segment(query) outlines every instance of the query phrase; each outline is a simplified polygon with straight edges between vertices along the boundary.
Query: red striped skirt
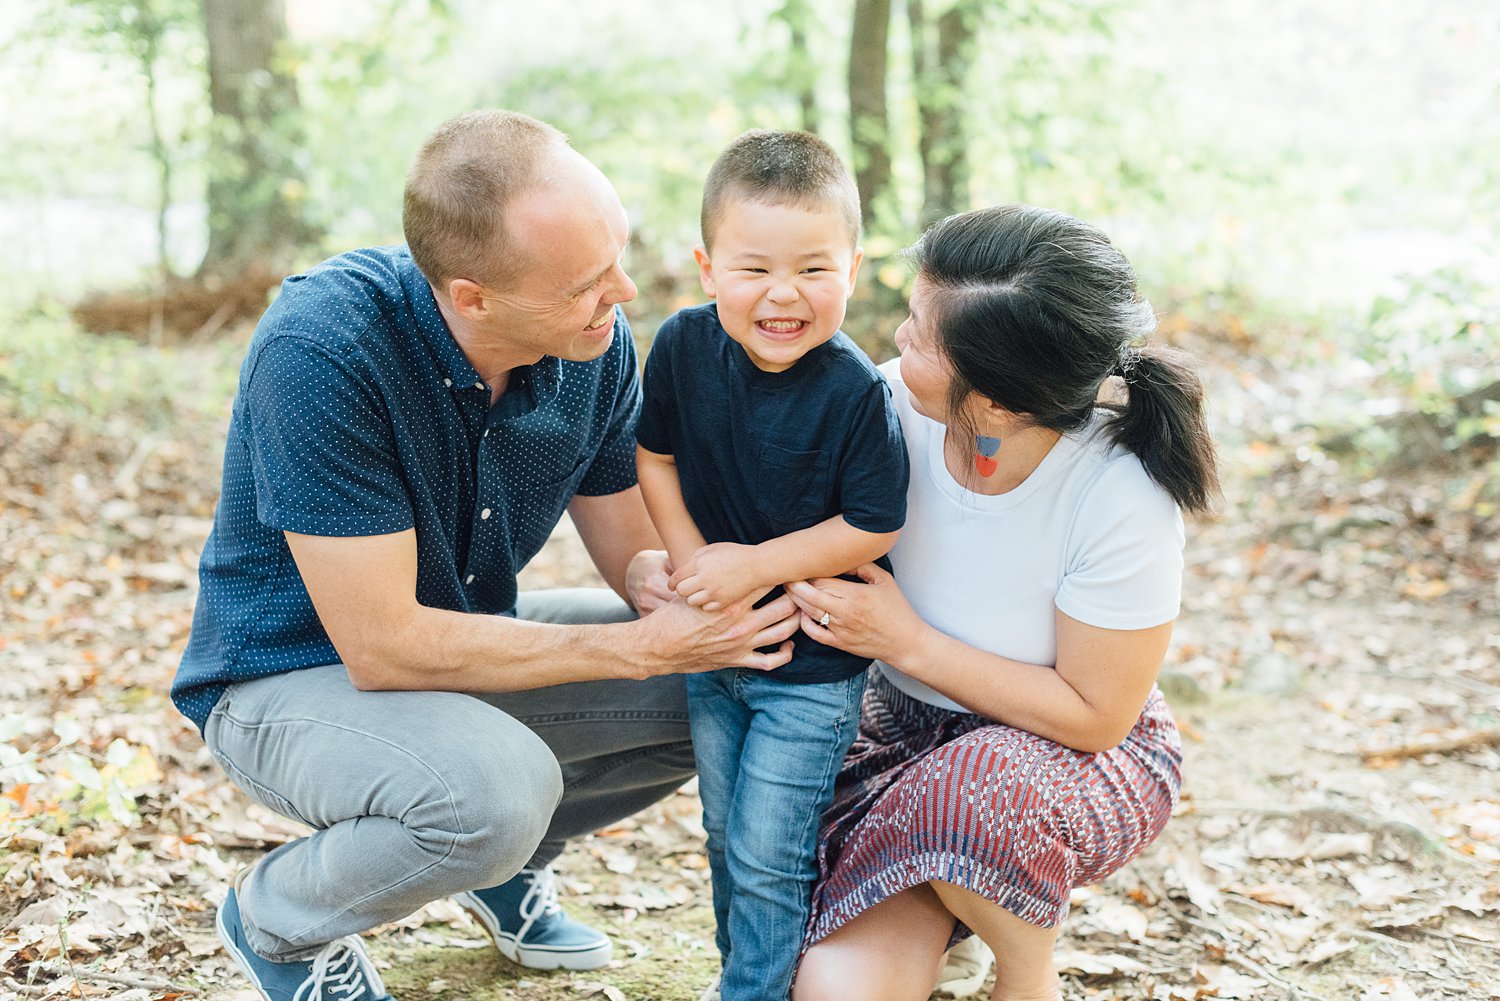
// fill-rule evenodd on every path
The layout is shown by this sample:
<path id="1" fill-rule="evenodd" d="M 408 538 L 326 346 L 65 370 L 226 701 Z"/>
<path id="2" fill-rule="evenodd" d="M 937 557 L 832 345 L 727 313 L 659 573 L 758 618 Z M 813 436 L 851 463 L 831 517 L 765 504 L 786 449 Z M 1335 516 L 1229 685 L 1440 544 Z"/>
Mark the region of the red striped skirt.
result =
<path id="1" fill-rule="evenodd" d="M 1181 750 L 1177 728 L 1159 690 L 1153 689 L 1139 720 L 1120 746 L 1098 753 L 1080 752 L 977 715 L 949 711 L 912 699 L 873 672 L 865 695 L 859 733 L 844 762 L 819 840 L 820 877 L 813 894 L 806 945 L 813 944 L 879 901 L 929 880 L 942 880 L 969 889 L 1031 923 L 1053 928 L 1065 918 L 1071 889 L 1106 878 L 1140 853 L 1162 831 L 1179 796 Z M 960 923 L 951 939 L 955 943 L 970 934 Z"/>

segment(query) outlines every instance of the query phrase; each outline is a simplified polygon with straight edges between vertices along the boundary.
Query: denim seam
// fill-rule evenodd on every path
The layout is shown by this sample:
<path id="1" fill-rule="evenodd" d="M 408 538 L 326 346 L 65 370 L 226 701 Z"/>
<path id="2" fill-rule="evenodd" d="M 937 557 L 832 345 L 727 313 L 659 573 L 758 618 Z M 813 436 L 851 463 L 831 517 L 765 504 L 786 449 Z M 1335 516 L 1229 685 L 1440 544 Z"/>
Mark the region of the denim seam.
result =
<path id="1" fill-rule="evenodd" d="M 363 737 L 384 745 L 414 761 L 434 778 L 443 791 L 452 816 L 455 834 L 449 839 L 443 855 L 394 884 L 368 893 L 349 904 L 345 911 L 351 910 L 370 898 L 393 890 L 447 861 L 455 849 L 460 836 L 470 833 L 461 829 L 453 791 L 441 775 L 429 764 L 405 748 L 381 737 L 338 724 L 319 721 L 320 725 Z M 260 721 L 254 724 L 235 718 L 227 708 L 220 714 L 223 720 L 245 730 L 254 731 L 264 726 L 313 722 L 303 716 Z M 318 924 L 305 929 L 295 937 L 300 938 L 312 936 L 318 928 L 334 919 L 329 918 Z M 390 818 L 403 823 L 399 817 Z M 280 796 L 284 801 L 289 798 Z"/>
<path id="2" fill-rule="evenodd" d="M 513 713 L 506 710 L 507 715 L 528 726 L 587 721 L 641 721 L 683 723 L 689 721 L 689 714 L 685 712 L 675 713 L 666 713 L 642 711 L 627 711 L 560 713 L 529 715 Z"/>
<path id="3" fill-rule="evenodd" d="M 573 777 L 572 781 L 575 785 L 591 783 L 616 770 L 623 765 L 627 765 L 652 756 L 692 748 L 692 741 L 680 741 L 672 744 L 654 746 L 609 756 L 610 765 L 597 768 Z"/>

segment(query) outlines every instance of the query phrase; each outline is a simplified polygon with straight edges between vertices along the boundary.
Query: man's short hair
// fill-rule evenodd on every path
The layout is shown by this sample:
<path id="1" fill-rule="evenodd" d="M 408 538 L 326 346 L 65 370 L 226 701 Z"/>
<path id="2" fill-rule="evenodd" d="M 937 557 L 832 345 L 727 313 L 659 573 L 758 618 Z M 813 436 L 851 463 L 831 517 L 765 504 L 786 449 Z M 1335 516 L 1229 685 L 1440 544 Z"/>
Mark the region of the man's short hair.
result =
<path id="1" fill-rule="evenodd" d="M 700 223 L 704 247 L 711 252 L 713 240 L 728 201 L 738 198 L 776 205 L 794 205 L 810 208 L 832 208 L 842 214 L 848 227 L 851 245 L 859 241 L 861 222 L 859 195 L 853 177 L 834 149 L 817 135 L 803 131 L 776 131 L 755 129 L 746 132 L 731 142 L 715 161 L 705 182 Z"/>
<path id="2" fill-rule="evenodd" d="M 539 185 L 550 153 L 567 146 L 567 138 L 554 127 L 523 114 L 501 110 L 479 110 L 458 115 L 444 122 L 421 146 L 408 173 L 404 191 L 402 220 L 405 238 L 415 263 L 434 287 L 441 290 L 454 278 L 467 278 L 486 285 L 502 285 L 514 275 L 518 265 L 503 218 L 507 204 L 517 196 Z"/>

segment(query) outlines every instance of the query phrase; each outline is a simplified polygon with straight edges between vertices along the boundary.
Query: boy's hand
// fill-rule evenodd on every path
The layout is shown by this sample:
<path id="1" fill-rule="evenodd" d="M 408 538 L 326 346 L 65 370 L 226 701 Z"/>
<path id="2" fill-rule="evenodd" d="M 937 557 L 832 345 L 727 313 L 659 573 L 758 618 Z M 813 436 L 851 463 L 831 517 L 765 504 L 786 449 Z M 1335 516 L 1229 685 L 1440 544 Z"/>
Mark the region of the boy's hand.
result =
<path id="1" fill-rule="evenodd" d="M 758 578 L 754 564 L 755 546 L 730 543 L 712 543 L 699 548 L 669 579 L 669 585 L 691 605 L 709 611 L 716 611 L 749 596 L 752 604 L 770 590 L 772 585 L 765 584 Z"/>

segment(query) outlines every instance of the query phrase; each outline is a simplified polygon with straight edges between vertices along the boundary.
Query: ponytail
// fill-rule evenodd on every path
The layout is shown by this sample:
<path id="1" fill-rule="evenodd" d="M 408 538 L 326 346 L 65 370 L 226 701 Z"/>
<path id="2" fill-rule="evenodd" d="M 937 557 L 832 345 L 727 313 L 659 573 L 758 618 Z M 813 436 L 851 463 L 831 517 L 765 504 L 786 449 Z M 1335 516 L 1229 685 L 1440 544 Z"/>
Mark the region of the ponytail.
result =
<path id="1" fill-rule="evenodd" d="M 1125 404 L 1101 403 L 1101 407 L 1115 412 L 1105 423 L 1105 431 L 1113 441 L 1136 455 L 1152 480 L 1167 492 L 1181 508 L 1194 513 L 1210 512 L 1220 494 L 1215 449 L 1207 426 L 1202 382 L 1179 351 L 1150 345 L 1140 348 L 1127 346 L 1120 353 L 1114 371 L 1126 384 L 1129 399 Z"/>

